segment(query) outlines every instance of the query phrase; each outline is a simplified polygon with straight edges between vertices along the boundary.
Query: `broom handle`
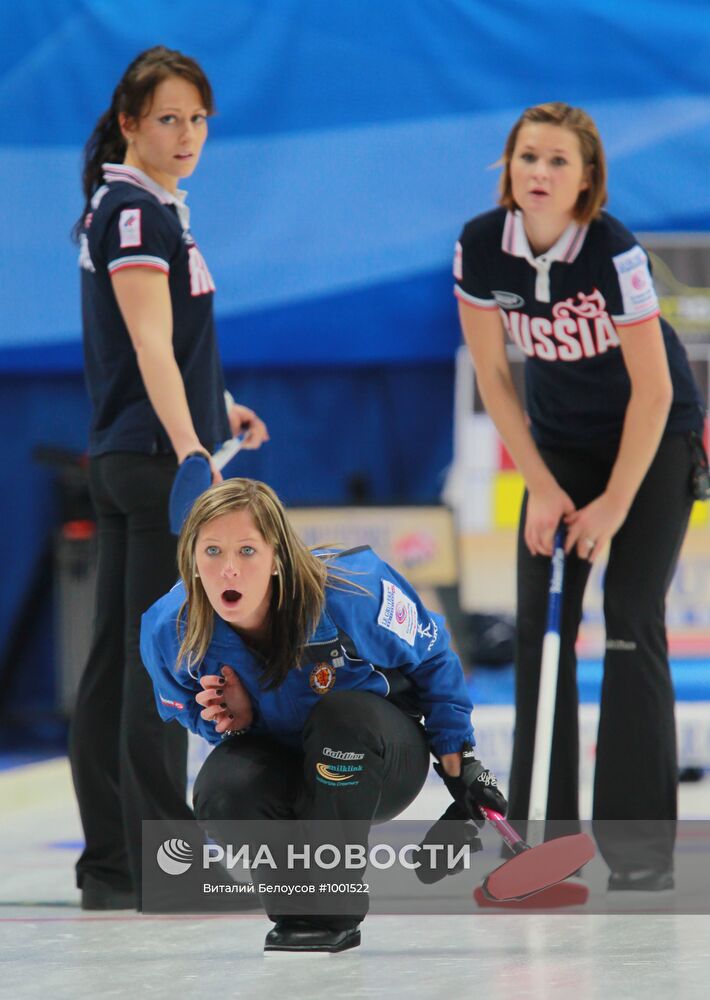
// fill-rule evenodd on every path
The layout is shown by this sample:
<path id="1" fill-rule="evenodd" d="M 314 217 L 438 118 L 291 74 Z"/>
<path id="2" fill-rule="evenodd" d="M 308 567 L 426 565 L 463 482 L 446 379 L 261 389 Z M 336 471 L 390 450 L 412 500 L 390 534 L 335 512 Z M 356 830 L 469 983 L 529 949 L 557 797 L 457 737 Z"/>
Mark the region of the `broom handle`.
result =
<path id="1" fill-rule="evenodd" d="M 480 805 L 479 808 L 487 820 L 491 823 L 510 849 L 516 854 L 518 854 L 530 849 L 528 844 L 524 841 L 520 835 L 508 822 L 501 814 L 494 810 Z"/>
<path id="2" fill-rule="evenodd" d="M 560 624 L 565 555 L 563 546 L 564 530 L 559 528 L 555 537 L 550 569 L 546 632 L 543 641 L 530 792 L 528 819 L 543 822 L 546 818 L 553 731 L 556 704 L 560 646 Z"/>

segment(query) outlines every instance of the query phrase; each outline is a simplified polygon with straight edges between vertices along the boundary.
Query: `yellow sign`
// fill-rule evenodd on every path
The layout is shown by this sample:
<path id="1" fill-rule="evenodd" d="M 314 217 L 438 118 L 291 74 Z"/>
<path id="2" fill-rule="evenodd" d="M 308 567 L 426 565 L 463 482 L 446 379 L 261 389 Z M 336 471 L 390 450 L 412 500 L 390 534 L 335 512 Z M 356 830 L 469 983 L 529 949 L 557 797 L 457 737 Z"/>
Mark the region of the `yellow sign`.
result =
<path id="1" fill-rule="evenodd" d="M 516 528 L 518 523 L 525 485 L 522 477 L 516 470 L 505 470 L 495 474 L 492 480 L 494 523 L 495 529 Z M 690 526 L 694 528 L 708 524 L 710 511 L 708 502 L 696 501 L 693 506 L 691 513 Z"/>
<path id="2" fill-rule="evenodd" d="M 516 529 L 509 529 L 463 535 L 460 540 L 461 566 L 460 599 L 461 606 L 466 612 L 515 614 L 516 588 Z M 704 636 L 710 643 L 710 531 L 702 526 L 688 532 L 667 598 L 667 623 L 675 637 Z M 603 628 L 603 581 L 606 559 L 602 558 L 594 564 L 585 593 L 583 632 L 590 634 Z M 705 512 L 708 504 L 695 504 Z"/>
<path id="3" fill-rule="evenodd" d="M 657 253 L 649 252 L 662 315 L 684 339 L 701 337 L 705 340 L 710 334 L 710 288 L 688 285 L 678 280 L 667 263 Z"/>

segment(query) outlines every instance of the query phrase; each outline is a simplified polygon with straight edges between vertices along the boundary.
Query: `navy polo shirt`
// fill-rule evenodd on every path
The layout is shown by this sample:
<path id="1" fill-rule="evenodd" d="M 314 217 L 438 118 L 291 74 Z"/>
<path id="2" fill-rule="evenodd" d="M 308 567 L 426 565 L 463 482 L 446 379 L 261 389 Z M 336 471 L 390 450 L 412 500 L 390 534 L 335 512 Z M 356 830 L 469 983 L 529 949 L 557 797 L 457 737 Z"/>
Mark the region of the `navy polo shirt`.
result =
<path id="1" fill-rule="evenodd" d="M 610 442 L 619 439 L 630 394 L 630 382 L 623 359 L 617 330 L 660 315 L 647 256 L 632 234 L 616 219 L 605 213 L 585 227 L 572 222 L 551 249 L 535 258 L 529 246 L 520 212 L 510 213 L 501 207 L 467 222 L 457 243 L 454 262 L 455 293 L 461 302 L 474 308 L 498 310 L 509 338 L 525 353 L 526 405 L 535 441 L 542 446 L 575 445 Z M 702 430 L 704 406 L 689 367 L 686 352 L 670 324 L 660 319 L 674 392 L 667 431 Z"/>
<path id="2" fill-rule="evenodd" d="M 147 397 L 134 350 L 111 285 L 111 275 L 127 267 L 155 268 L 168 276 L 173 318 L 173 350 L 184 382 L 189 408 L 199 441 L 211 449 L 231 436 L 224 403 L 224 385 L 213 320 L 213 280 L 189 229 L 189 211 L 184 204 L 185 192 L 173 196 L 141 171 L 122 164 L 104 164 L 104 184 L 95 194 L 80 237 L 81 286 L 85 375 L 92 408 L 88 452 L 92 456 L 114 451 L 172 452 L 171 444 Z"/>

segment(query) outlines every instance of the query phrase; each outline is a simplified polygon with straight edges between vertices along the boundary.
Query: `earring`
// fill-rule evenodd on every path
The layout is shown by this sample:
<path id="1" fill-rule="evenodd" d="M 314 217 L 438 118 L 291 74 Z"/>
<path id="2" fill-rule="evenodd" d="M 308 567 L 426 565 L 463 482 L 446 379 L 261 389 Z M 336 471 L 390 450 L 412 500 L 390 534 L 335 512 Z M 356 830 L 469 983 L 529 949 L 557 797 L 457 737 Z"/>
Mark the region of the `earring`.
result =
<path id="1" fill-rule="evenodd" d="M 278 576 L 278 570 L 274 570 L 271 575 L 274 576 Z"/>

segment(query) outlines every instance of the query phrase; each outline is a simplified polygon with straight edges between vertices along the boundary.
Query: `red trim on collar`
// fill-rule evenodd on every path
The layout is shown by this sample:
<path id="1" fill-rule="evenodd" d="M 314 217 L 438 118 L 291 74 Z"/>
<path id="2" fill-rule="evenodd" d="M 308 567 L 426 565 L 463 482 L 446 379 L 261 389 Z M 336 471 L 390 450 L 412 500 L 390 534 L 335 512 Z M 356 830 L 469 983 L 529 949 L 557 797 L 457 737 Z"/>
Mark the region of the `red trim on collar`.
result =
<path id="1" fill-rule="evenodd" d="M 503 233 L 502 243 L 502 247 L 505 252 L 515 255 L 515 215 L 508 210 L 506 216 Z"/>
<path id="2" fill-rule="evenodd" d="M 568 263 L 574 261 L 580 250 L 583 241 L 586 236 L 588 228 L 587 226 L 579 226 L 576 231 L 571 243 L 563 257 L 563 261 Z"/>
<path id="3" fill-rule="evenodd" d="M 501 247 L 504 252 L 527 259 L 527 255 L 522 252 L 518 246 L 517 234 L 519 225 L 524 233 L 524 226 L 521 216 L 516 213 L 507 211 L 501 243 Z M 568 245 L 559 256 L 550 257 L 550 251 L 543 255 L 551 262 L 558 262 L 571 263 L 577 258 L 588 230 L 588 226 L 576 226 Z M 530 263 L 535 259 L 530 249 Z"/>

